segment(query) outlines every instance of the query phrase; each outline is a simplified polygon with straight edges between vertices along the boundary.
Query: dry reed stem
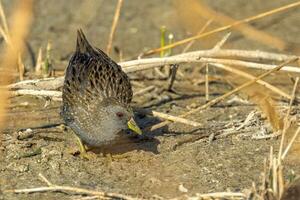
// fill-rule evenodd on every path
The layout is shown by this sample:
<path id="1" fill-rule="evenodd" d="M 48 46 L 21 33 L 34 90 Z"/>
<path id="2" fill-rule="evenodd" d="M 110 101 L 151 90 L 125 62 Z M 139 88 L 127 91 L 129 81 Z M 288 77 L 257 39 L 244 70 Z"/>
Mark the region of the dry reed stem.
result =
<path id="1" fill-rule="evenodd" d="M 296 131 L 291 140 L 282 154 L 281 159 L 284 160 L 284 159 L 287 155 L 292 145 L 299 134 L 300 130 L 300 127 L 298 127 Z"/>
<path id="2" fill-rule="evenodd" d="M 226 65 L 213 63 L 212 65 L 216 67 L 227 71 L 238 75 L 251 80 L 255 79 L 255 76 L 254 76 L 250 74 L 232 67 Z M 258 80 L 257 83 L 260 84 L 269 89 L 275 93 L 279 94 L 279 95 L 288 99 L 289 99 L 293 98 L 288 94 L 276 87 L 262 80 Z"/>
<path id="3" fill-rule="evenodd" d="M 38 53 L 38 55 L 36 61 L 35 69 L 35 73 L 39 75 L 41 74 L 42 66 L 42 49 L 40 46 Z"/>
<path id="4" fill-rule="evenodd" d="M 40 79 L 26 80 L 11 84 L 7 86 L 7 88 L 12 89 L 44 89 L 48 90 L 57 89 L 62 86 L 64 81 L 64 77 L 62 76 L 60 77 L 53 77 Z"/>
<path id="5" fill-rule="evenodd" d="M 154 117 L 158 117 L 166 120 L 170 120 L 171 121 L 180 123 L 192 126 L 197 127 L 201 126 L 202 124 L 197 122 L 180 117 L 178 117 L 163 113 L 146 109 L 139 109 L 138 112 L 141 113 L 154 116 Z"/>
<path id="6" fill-rule="evenodd" d="M 154 87 L 156 86 L 152 85 L 150 86 L 149 86 L 138 91 L 133 93 L 133 96 L 138 96 L 146 93 L 156 88 Z"/>
<path id="7" fill-rule="evenodd" d="M 206 67 L 205 74 L 205 97 L 206 101 L 209 101 L 209 68 L 207 63 L 206 65 L 205 69 Z"/>
<path id="8" fill-rule="evenodd" d="M 278 180 L 277 169 L 278 163 L 276 158 L 275 157 L 271 158 L 273 159 L 273 164 L 271 170 L 272 168 L 272 191 L 275 196 L 278 196 L 278 182 L 277 178 Z"/>
<path id="9" fill-rule="evenodd" d="M 275 53 L 268 52 L 257 50 L 249 50 L 229 49 L 212 49 L 208 50 L 202 50 L 194 51 L 177 55 L 174 56 L 182 57 L 197 58 L 202 57 L 221 58 L 225 58 L 246 59 L 254 59 L 259 61 L 264 60 L 269 61 L 275 61 L 282 62 L 293 58 L 298 56 L 294 55 L 291 55 Z"/>
<path id="10" fill-rule="evenodd" d="M 11 35 L 8 28 L 6 16 L 3 9 L 2 2 L 1 0 L 0 2 L 0 14 L 1 22 L 3 27 L 0 26 L 0 33 L 3 37 L 6 43 L 12 48 L 14 48 L 14 46 L 12 42 Z M 18 58 L 18 62 L 17 64 L 18 68 L 17 68 L 19 73 L 19 77 L 21 81 L 24 79 L 25 66 L 22 60 L 21 53 L 19 53 Z"/>
<path id="11" fill-rule="evenodd" d="M 278 173 L 277 171 L 278 177 L 278 193 L 279 199 L 280 199 L 283 193 L 284 189 L 284 180 L 283 171 L 283 167 L 281 163 L 280 164 L 280 159 L 278 159 L 279 164 L 278 169 Z"/>
<path id="12" fill-rule="evenodd" d="M 282 62 L 296 57 L 298 56 L 291 55 L 279 54 L 267 52 L 259 51 L 235 50 L 227 49 L 229 50 L 223 50 L 210 50 L 198 51 L 172 56 L 171 59 L 184 57 L 191 59 L 196 59 L 200 57 L 228 57 L 226 58 L 234 57 L 247 59 L 268 60 L 277 61 Z M 7 86 L 10 88 L 17 88 L 30 89 L 36 85 L 42 87 L 42 89 L 46 89 L 53 88 L 52 85 L 55 85 L 56 88 L 63 86 L 64 77 L 59 77 L 55 78 L 48 78 L 32 80 L 21 81 Z M 153 64 L 158 63 L 157 66 L 160 66 L 164 62 L 166 58 L 150 58 L 152 59 L 146 59 L 136 60 L 118 63 L 120 64 L 124 70 L 127 66 L 128 67 L 136 66 L 146 64 Z M 286 69 L 290 71 L 296 71 L 300 72 L 299 68 L 291 67 Z M 283 68 L 282 70 L 284 70 L 287 68 Z M 269 65 L 268 69 L 271 67 Z M 169 57 L 167 59 L 171 58 Z"/>
<path id="13" fill-rule="evenodd" d="M 216 63 L 228 65 L 232 65 L 237 66 L 250 68 L 257 69 L 269 70 L 274 68 L 278 65 L 267 64 L 263 64 L 252 62 L 237 60 L 226 59 L 212 58 L 204 58 L 206 57 L 198 58 L 190 58 L 171 56 L 172 57 L 160 58 L 151 58 L 140 60 L 129 61 L 125 63 L 122 63 L 123 71 L 127 73 L 131 73 L 133 72 L 146 70 L 165 65 L 171 64 L 192 63 Z M 285 66 L 282 70 L 283 71 L 294 72 L 300 73 L 300 68 L 296 67 L 289 66 Z"/>
<path id="14" fill-rule="evenodd" d="M 289 63 L 294 62 L 298 60 L 298 58 L 295 58 L 288 61 L 284 62 L 276 67 L 260 75 L 254 79 L 247 82 L 238 87 L 223 95 L 218 97 L 203 105 L 195 109 L 189 111 L 179 116 L 180 117 L 185 117 L 191 114 L 198 112 L 211 106 L 234 94 L 247 87 L 255 83 L 259 80 L 265 77 L 274 72 L 279 70 Z M 165 121 L 151 127 L 150 130 L 152 131 L 156 129 L 160 128 L 170 123 L 170 121 Z"/>
<path id="15" fill-rule="evenodd" d="M 116 29 L 119 19 L 121 9 L 123 1 L 124 0 L 118 0 L 118 1 L 115 12 L 113 21 L 110 33 L 108 42 L 106 52 L 109 56 L 112 46 L 112 44 Z"/>
<path id="16" fill-rule="evenodd" d="M 300 6 L 300 1 L 299 1 L 281 7 L 270 10 L 266 12 L 261 13 L 247 18 L 237 21 L 229 25 L 224 26 L 207 32 L 184 39 L 173 43 L 174 44 L 168 45 L 162 48 L 158 48 L 150 50 L 144 53 L 143 55 L 148 55 L 152 54 L 171 48 L 184 44 L 193 40 L 202 38 L 210 35 L 216 33 L 227 30 L 238 25 L 251 22 L 255 20 L 281 12 L 295 7 Z"/>
<path id="17" fill-rule="evenodd" d="M 9 34 L 9 30 L 8 28 L 6 16 L 4 12 L 3 6 L 2 5 L 2 1 L 0 1 L 0 14 L 1 20 L 3 27 L 5 33 L 8 34 Z"/>
<path id="18" fill-rule="evenodd" d="M 241 24 L 238 26 L 233 26 L 232 29 L 239 31 L 241 34 L 250 39 L 272 47 L 274 47 L 280 50 L 284 50 L 286 47 L 286 43 L 282 40 L 265 32 L 259 30 L 250 25 L 246 24 Z M 221 13 L 222 12 L 217 12 L 204 4 L 198 1 L 196 2 L 195 2 L 194 6 L 197 6 L 200 15 L 204 16 L 207 20 L 213 18 L 215 22 L 220 24 L 224 26 L 229 24 L 233 24 L 237 22 L 238 21 L 228 16 Z"/>
<path id="19" fill-rule="evenodd" d="M 181 72 L 178 71 L 178 66 L 174 66 L 172 67 L 177 67 L 170 71 L 172 72 L 171 77 L 169 83 L 168 90 L 171 90 L 176 77 L 176 74 Z M 211 24 L 212 20 L 208 20 L 200 30 L 198 33 L 199 34 L 203 33 L 210 24 Z M 189 42 L 186 46 L 182 52 L 183 53 L 187 52 L 191 47 L 194 43 L 197 40 L 193 40 Z M 182 76 L 184 76 L 183 74 Z"/>
<path id="20" fill-rule="evenodd" d="M 296 94 L 296 92 L 299 80 L 299 77 L 297 77 L 295 81 L 292 93 L 292 96 L 290 100 L 288 110 L 285 116 L 284 120 L 284 124 L 282 132 L 282 136 L 281 140 L 278 154 L 278 158 L 281 158 L 282 153 L 283 149 L 283 146 L 285 138 L 286 133 L 289 127 L 289 119 L 291 110 Z"/>
<path id="21" fill-rule="evenodd" d="M 213 20 L 211 19 L 207 21 L 197 34 L 198 35 L 203 33 L 212 22 Z M 193 40 L 191 41 L 187 44 L 182 52 L 183 53 L 187 52 L 192 46 L 195 42 L 197 40 Z"/>
<path id="22" fill-rule="evenodd" d="M 239 192 L 216 192 L 216 193 L 198 194 L 196 194 L 196 196 L 188 198 L 187 199 L 207 200 L 220 199 L 228 199 L 235 200 L 240 199 L 238 200 L 245 199 L 247 198 L 246 194 Z"/>
<path id="23" fill-rule="evenodd" d="M 42 96 L 46 96 L 54 98 L 60 98 L 62 97 L 62 93 L 59 91 L 43 90 L 24 89 L 19 89 L 21 90 L 12 91 L 11 94 L 15 96 L 25 95 Z"/>
<path id="24" fill-rule="evenodd" d="M 13 49 L 10 45 L 6 45 L 4 55 L 0 65 L 2 69 L 0 73 L 1 81 L 0 85 L 8 85 L 12 80 L 12 74 L 14 71 L 12 68 L 12 66 L 16 65 L 18 61 L 18 57 L 24 48 L 24 40 L 28 32 L 32 17 L 32 0 L 23 0 L 16 3 L 16 8 L 12 16 L 11 37 L 11 44 L 13 45 Z M 6 103 L 7 105 L 9 94 L 6 87 L 0 87 L 0 111 L 1 115 L 0 120 L 0 127 L 2 127 L 4 122 L 3 113 L 5 113 Z"/>
<path id="25" fill-rule="evenodd" d="M 9 33 L 6 17 L 4 11 L 2 4 L 2 1 L 0 1 L 0 14 L 1 22 L 3 27 L 0 26 L 0 32 L 4 39 L 7 44 L 10 44 Z"/>
<path id="26" fill-rule="evenodd" d="M 7 190 L 3 192 L 12 193 L 30 193 L 45 192 L 49 191 L 56 192 L 70 192 L 78 194 L 82 194 L 89 195 L 98 196 L 101 198 L 118 199 L 133 200 L 137 200 L 141 198 L 136 198 L 121 194 L 115 193 L 111 193 L 93 190 L 90 190 L 76 187 L 66 186 L 62 186 L 53 184 L 48 180 L 41 174 L 39 174 L 40 177 L 42 181 L 43 181 L 49 186 L 33 188 L 25 189 L 19 189 Z"/>

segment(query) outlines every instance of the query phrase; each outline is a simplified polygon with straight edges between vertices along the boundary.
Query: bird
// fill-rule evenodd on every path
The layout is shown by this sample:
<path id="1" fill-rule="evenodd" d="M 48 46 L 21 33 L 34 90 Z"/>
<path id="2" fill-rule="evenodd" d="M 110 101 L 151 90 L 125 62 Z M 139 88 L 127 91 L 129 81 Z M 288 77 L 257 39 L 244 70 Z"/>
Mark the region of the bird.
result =
<path id="1" fill-rule="evenodd" d="M 81 28 L 77 32 L 77 40 L 76 49 L 74 53 L 71 57 L 65 73 L 65 78 L 62 91 L 62 105 L 60 113 L 66 125 L 71 128 L 75 134 L 79 144 L 80 149 L 80 153 L 84 158 L 88 150 L 85 146 L 98 147 L 109 144 L 115 140 L 119 135 L 130 129 L 138 135 L 143 133 L 135 121 L 133 111 L 130 105 L 133 93 L 129 78 L 119 65 L 101 50 L 92 46 L 88 41 Z"/>

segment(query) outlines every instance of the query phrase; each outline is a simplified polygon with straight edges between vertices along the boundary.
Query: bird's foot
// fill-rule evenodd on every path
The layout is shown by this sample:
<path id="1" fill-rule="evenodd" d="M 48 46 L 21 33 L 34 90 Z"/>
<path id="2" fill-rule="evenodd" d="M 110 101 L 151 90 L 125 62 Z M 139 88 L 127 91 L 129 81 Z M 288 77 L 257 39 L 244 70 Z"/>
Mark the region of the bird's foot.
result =
<path id="1" fill-rule="evenodd" d="M 89 160 L 93 160 L 97 157 L 96 154 L 95 154 L 92 152 L 88 152 L 84 151 L 86 152 L 80 152 L 79 157 L 82 159 Z"/>

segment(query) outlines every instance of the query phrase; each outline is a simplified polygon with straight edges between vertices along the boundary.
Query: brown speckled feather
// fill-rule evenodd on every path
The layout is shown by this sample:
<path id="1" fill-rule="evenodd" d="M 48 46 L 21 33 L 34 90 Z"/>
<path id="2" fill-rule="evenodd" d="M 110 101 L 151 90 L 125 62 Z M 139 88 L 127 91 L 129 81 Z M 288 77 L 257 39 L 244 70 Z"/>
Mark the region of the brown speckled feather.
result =
<path id="1" fill-rule="evenodd" d="M 66 71 L 65 82 L 63 90 L 65 91 L 63 97 L 70 100 L 73 99 L 81 98 L 88 104 L 96 99 L 97 101 L 101 101 L 105 98 L 114 98 L 124 105 L 130 104 L 132 97 L 132 92 L 131 85 L 127 76 L 122 70 L 121 67 L 112 60 L 103 52 L 99 49 L 94 49 L 90 45 L 81 31 L 78 31 L 78 36 L 76 52 L 71 59 Z"/>

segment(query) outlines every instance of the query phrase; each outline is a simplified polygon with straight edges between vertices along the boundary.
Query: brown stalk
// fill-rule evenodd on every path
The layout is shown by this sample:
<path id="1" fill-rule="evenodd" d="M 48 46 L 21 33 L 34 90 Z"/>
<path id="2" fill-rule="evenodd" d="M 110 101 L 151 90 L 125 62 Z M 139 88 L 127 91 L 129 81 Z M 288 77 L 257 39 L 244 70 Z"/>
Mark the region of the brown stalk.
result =
<path id="1" fill-rule="evenodd" d="M 48 180 L 41 174 L 39 174 L 40 179 L 45 182 L 48 186 L 34 188 L 26 189 L 19 189 L 7 190 L 3 192 L 12 193 L 34 193 L 51 191 L 54 192 L 71 192 L 77 194 L 81 194 L 97 196 L 102 199 L 106 198 L 111 199 L 115 199 L 134 200 L 138 200 L 142 198 L 136 198 L 121 194 L 115 193 L 111 193 L 93 190 L 86 189 L 82 188 L 67 186 L 62 186 L 53 184 Z"/>
<path id="2" fill-rule="evenodd" d="M 112 46 L 112 44 L 115 33 L 119 18 L 122 5 L 123 1 L 124 0 L 118 0 L 118 1 L 115 12 L 113 21 L 110 33 L 108 42 L 106 50 L 106 52 L 109 56 Z"/>
<path id="3" fill-rule="evenodd" d="M 3 26 L 2 28 L 0 25 L 0 33 L 4 39 L 7 44 L 11 46 L 11 48 L 14 48 L 14 46 L 11 40 L 12 40 L 11 37 L 8 27 L 5 13 L 4 12 L 2 4 L 2 1 L 0 1 L 0 14 L 1 22 Z M 19 75 L 20 80 L 23 80 L 24 76 L 25 68 L 24 64 L 22 60 L 21 53 L 18 56 L 18 63 L 17 63 Z"/>
<path id="4" fill-rule="evenodd" d="M 173 43 L 174 44 L 163 46 L 165 47 L 153 49 L 148 51 L 142 54 L 145 56 L 145 55 L 149 55 L 160 52 L 160 51 L 175 47 L 189 42 L 194 40 L 198 39 L 223 31 L 230 29 L 234 27 L 242 24 L 251 22 L 268 16 L 296 7 L 300 5 L 300 1 L 299 1 L 281 7 L 270 10 L 266 12 L 261 13 L 247 18 L 237 21 L 229 25 L 224 26 L 207 32 L 197 35 L 178 41 Z"/>
<path id="5" fill-rule="evenodd" d="M 255 79 L 255 76 L 252 75 L 248 73 L 226 65 L 214 63 L 212 65 L 219 68 L 227 71 L 238 75 L 240 76 L 251 80 Z M 269 89 L 275 93 L 276 93 L 288 99 L 291 99 L 291 96 L 278 88 L 262 80 L 258 80 L 257 83 Z"/>
<path id="6" fill-rule="evenodd" d="M 195 109 L 189 111 L 179 116 L 181 117 L 185 117 L 189 115 L 200 111 L 201 110 L 205 109 L 217 103 L 230 96 L 255 83 L 259 80 L 263 78 L 276 71 L 278 71 L 283 67 L 288 64 L 292 62 L 294 62 L 298 60 L 298 58 L 293 58 L 295 59 L 291 59 L 288 61 L 284 62 L 276 67 L 262 74 L 254 79 L 247 82 L 229 92 L 212 100 L 209 102 Z M 165 121 L 151 127 L 150 130 L 152 131 L 156 129 L 160 128 L 170 123 L 170 121 Z"/>
<path id="7" fill-rule="evenodd" d="M 0 65 L 1 68 L 0 73 L 1 82 L 0 85 L 6 85 L 10 83 L 13 79 L 12 75 L 14 71 L 12 67 L 18 63 L 18 57 L 24 49 L 24 40 L 27 35 L 31 21 L 32 17 L 32 0 L 23 0 L 16 3 L 16 8 L 12 16 L 11 37 L 11 44 L 13 45 L 13 49 L 11 45 L 6 45 L 3 58 Z M 4 119 L 4 115 L 8 101 L 9 93 L 5 87 L 1 87 L 0 90 L 0 127 L 3 127 Z"/>
<path id="8" fill-rule="evenodd" d="M 299 77 L 297 77 L 295 82 L 294 85 L 291 98 L 290 100 L 289 107 L 284 119 L 284 125 L 281 136 L 282 135 L 279 149 L 278 158 L 281 158 L 283 149 L 283 146 L 285 138 L 286 133 L 289 127 L 289 119 L 292 106 L 295 99 L 296 93 L 297 88 L 299 80 Z"/>
<path id="9" fill-rule="evenodd" d="M 252 40 L 257 41 L 268 46 L 278 48 L 276 49 L 282 50 L 286 48 L 286 43 L 282 40 L 265 32 L 259 30 L 247 24 L 241 24 L 238 26 L 234 26 L 232 27 L 233 29 L 238 31 L 246 37 Z M 199 1 L 192 0 L 193 2 L 193 6 L 197 6 L 198 14 L 202 16 L 207 19 L 209 19 L 213 18 L 215 22 L 220 24 L 224 26 L 229 24 L 233 24 L 237 22 L 238 21 L 219 12 L 217 12 L 212 9 Z"/>
<path id="10" fill-rule="evenodd" d="M 207 21 L 197 34 L 198 35 L 203 33 L 212 22 L 213 20 L 212 21 L 211 19 Z M 191 41 L 187 44 L 182 52 L 183 53 L 187 52 L 192 46 L 195 42 L 197 40 L 193 40 Z"/>

